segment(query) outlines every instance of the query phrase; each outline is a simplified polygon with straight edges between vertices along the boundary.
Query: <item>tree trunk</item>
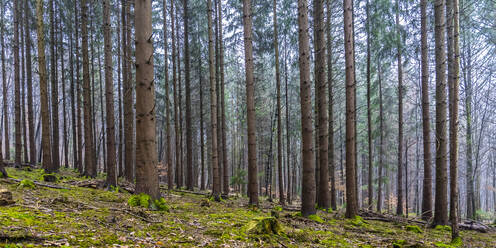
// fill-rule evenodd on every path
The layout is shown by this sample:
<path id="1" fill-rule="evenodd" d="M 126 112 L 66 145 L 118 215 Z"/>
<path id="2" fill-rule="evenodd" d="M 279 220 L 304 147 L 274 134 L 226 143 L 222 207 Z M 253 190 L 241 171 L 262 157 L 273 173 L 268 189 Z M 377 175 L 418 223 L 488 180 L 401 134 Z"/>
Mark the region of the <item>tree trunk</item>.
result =
<path id="1" fill-rule="evenodd" d="M 316 213 L 315 204 L 316 191 L 315 188 L 315 172 L 314 161 L 313 138 L 311 95 L 310 66 L 310 60 L 309 37 L 308 31 L 309 27 L 308 20 L 308 11 L 307 0 L 298 0 L 298 23 L 299 31 L 298 35 L 299 55 L 300 85 L 300 95 L 302 135 L 302 165 L 303 169 L 302 180 L 302 203 L 301 210 L 302 216 L 306 217 Z"/>
<path id="2" fill-rule="evenodd" d="M 431 154 L 430 133 L 429 90 L 428 92 L 429 84 L 428 52 L 427 33 L 427 17 L 426 13 L 427 5 L 427 0 L 421 0 L 420 6 L 421 8 L 421 70 L 422 92 L 422 115 L 423 137 L 423 148 L 424 154 L 423 158 L 424 168 L 422 204 L 422 219 L 428 221 L 432 216 L 432 189 Z"/>
<path id="3" fill-rule="evenodd" d="M 58 80 L 56 75 L 57 67 L 57 58 L 55 50 L 56 43 L 55 32 L 54 7 L 54 1 L 50 0 L 49 3 L 50 32 L 50 69 L 51 77 L 50 75 L 51 83 L 51 101 L 52 109 L 51 107 L 52 123 L 52 167 L 53 171 L 58 171 L 60 165 L 59 144 L 59 113 L 58 84 Z"/>
<path id="4" fill-rule="evenodd" d="M 224 89 L 225 91 L 224 70 L 224 50 L 223 39 L 222 16 L 222 1 L 220 0 L 218 2 L 218 17 L 219 39 L 219 56 L 220 86 L 220 109 L 221 123 L 218 125 L 221 125 L 222 145 L 222 149 L 223 179 L 223 193 L 228 196 L 229 192 L 229 168 L 227 156 L 226 135 L 225 98 Z"/>
<path id="5" fill-rule="evenodd" d="M 151 0 L 135 0 L 135 19 L 136 69 L 136 167 L 136 193 L 145 193 L 149 195 L 154 199 L 158 199 L 160 195 L 158 180 L 157 163 L 156 136 L 156 128 L 155 99 L 153 57 L 152 24 L 152 7 Z"/>
<path id="6" fill-rule="evenodd" d="M 346 190 L 346 218 L 352 218 L 358 214 L 357 197 L 357 189 L 355 174 L 355 158 L 356 160 L 355 154 L 356 150 L 355 141 L 356 137 L 355 128 L 356 123 L 355 106 L 355 72 L 354 51 L 353 22 L 353 0 L 344 0 L 343 6 L 344 10 L 344 26 L 346 73 Z"/>
<path id="7" fill-rule="evenodd" d="M 117 175 L 115 145 L 115 129 L 114 106 L 113 78 L 112 46 L 111 34 L 110 13 L 110 0 L 105 0 L 102 2 L 103 6 L 103 28 L 104 34 L 105 66 L 105 88 L 106 110 L 107 140 L 107 152 L 106 156 L 107 172 L 107 177 L 106 182 L 107 186 L 117 186 Z"/>
<path id="8" fill-rule="evenodd" d="M 249 204 L 252 205 L 258 206 L 259 202 L 258 197 L 258 180 L 257 176 L 258 172 L 257 168 L 256 129 L 256 116 L 254 98 L 255 85 L 253 73 L 254 73 L 253 49 L 252 38 L 252 19 L 251 0 L 243 0 L 243 19 L 244 41 L 245 62 L 246 90 L 247 114 L 247 126 L 248 148 L 248 180 Z"/>
<path id="9" fill-rule="evenodd" d="M 289 98 L 288 79 L 289 75 L 287 65 L 287 50 L 285 45 L 285 56 L 284 60 L 285 76 L 285 84 L 286 118 L 286 147 L 287 169 L 288 172 L 287 177 L 287 203 L 290 204 L 292 203 L 292 184 L 294 184 L 294 181 L 292 179 L 292 174 L 296 174 L 292 171 L 290 160 L 291 152 L 290 145 L 291 147 L 290 140 L 290 123 L 289 108 L 290 110 L 289 102 Z"/>
<path id="10" fill-rule="evenodd" d="M 446 65 L 445 61 L 446 57 L 445 44 L 445 24 L 444 0 L 437 0 L 434 2 L 435 20 L 435 35 L 436 55 L 435 59 L 436 63 L 436 144 L 436 189 L 434 219 L 434 225 L 446 225 L 448 222 L 447 199 L 447 132 L 447 112 L 446 77 Z"/>
<path id="11" fill-rule="evenodd" d="M 332 40 L 333 40 L 331 32 L 331 0 L 326 0 L 327 13 L 326 17 L 327 39 L 327 69 L 328 73 L 327 76 L 329 104 L 328 108 L 329 128 L 328 126 L 329 134 L 328 150 L 330 177 L 331 184 L 330 199 L 330 205 L 333 210 L 337 210 L 336 197 L 336 187 L 335 166 L 334 143 L 334 124 L 333 101 L 333 71 L 332 48 Z"/>
<path id="12" fill-rule="evenodd" d="M 38 67 L 40 82 L 40 104 L 42 128 L 42 155 L 43 153 L 42 162 L 43 167 L 47 172 L 51 172 L 51 156 L 50 133 L 50 118 L 49 114 L 48 93 L 48 87 L 46 67 L 45 56 L 45 40 L 43 28 L 43 10 L 44 8 L 42 0 L 37 0 L 36 4 L 37 22 L 37 31 L 38 53 Z"/>
<path id="13" fill-rule="evenodd" d="M 130 12 L 131 5 L 128 0 L 124 0 L 125 20 L 123 24 L 125 28 L 125 45 L 122 47 L 125 51 L 124 59 L 123 63 L 126 64 L 126 69 L 123 78 L 123 95 L 124 125 L 124 143 L 125 141 L 124 150 L 125 178 L 132 183 L 134 179 L 134 165 L 133 161 L 134 147 L 134 126 L 133 103 L 132 71 L 131 64 L 131 27 L 130 29 L 131 21 L 131 10 Z"/>
<path id="14" fill-rule="evenodd" d="M 68 162 L 68 142 L 69 140 L 67 130 L 67 114 L 66 107 L 67 103 L 65 83 L 65 71 L 64 62 L 65 58 L 64 49 L 62 22 L 61 18 L 59 18 L 59 45 L 59 52 L 61 64 L 61 77 L 62 85 L 63 115 L 62 122 L 63 120 L 63 144 L 64 168 L 68 168 L 69 163 Z M 62 16 L 62 8 L 59 7 L 59 16 Z"/>
<path id="15" fill-rule="evenodd" d="M 383 172 L 384 146 L 384 122 L 383 105 L 382 82 L 382 76 L 381 65 L 382 67 L 381 61 L 379 56 L 377 65 L 378 71 L 378 76 L 379 98 L 379 130 L 380 134 L 379 157 L 378 180 L 377 208 L 377 212 L 382 212 L 382 188 L 383 182 L 382 184 L 383 178 L 382 176 Z"/>
<path id="16" fill-rule="evenodd" d="M 77 151 L 79 160 L 78 161 L 78 169 L 81 175 L 84 173 L 85 169 L 83 165 L 83 125 L 81 122 L 81 110 L 82 106 L 81 97 L 80 69 L 79 56 L 80 56 L 79 45 L 79 34 L 78 30 L 79 22 L 80 15 L 78 15 L 78 6 L 79 5 L 75 4 L 75 22 L 76 50 L 76 97 L 77 109 L 76 113 L 77 123 L 77 133 L 78 138 L 77 143 L 78 141 L 77 147 L 78 147 Z"/>
<path id="17" fill-rule="evenodd" d="M 0 26 L 0 39 L 2 52 L 1 53 L 2 69 L 1 67 L 2 72 L 2 76 L 3 98 L 3 109 L 4 133 L 5 141 L 4 145 L 5 153 L 5 159 L 10 161 L 10 147 L 9 130 L 10 132 L 9 125 L 9 119 L 8 100 L 9 99 L 7 87 L 6 69 L 5 62 L 6 64 L 5 53 L 5 43 L 4 41 L 5 25 Z M 3 3 L 1 9 L 1 20 L 3 24 L 4 22 L 5 8 Z"/>
<path id="18" fill-rule="evenodd" d="M 34 129 L 34 119 L 33 102 L 32 71 L 31 48 L 31 21 L 31 16 L 30 18 L 31 10 L 29 5 L 29 1 L 24 1 L 25 15 L 24 26 L 25 24 L 25 37 L 26 67 L 27 75 L 26 73 L 27 95 L 28 131 L 29 135 L 28 137 L 29 141 L 29 156 L 30 160 L 29 161 L 31 165 L 36 165 L 36 149 Z"/>
<path id="19" fill-rule="evenodd" d="M 22 132 L 21 117 L 21 87 L 20 78 L 19 55 L 19 19 L 18 0 L 14 0 L 13 4 L 14 6 L 13 14 L 14 16 L 14 36 L 13 40 L 14 72 L 14 93 L 15 97 L 14 101 L 15 117 L 15 163 L 16 167 L 20 165 L 21 161 L 22 149 L 22 143 L 21 136 Z"/>
<path id="20" fill-rule="evenodd" d="M 369 0 L 367 0 L 366 5 L 366 18 L 367 46 L 366 72 L 367 90 L 367 127 L 368 149 L 368 183 L 367 187 L 368 193 L 368 204 L 367 208 L 370 210 L 372 209 L 373 201 L 373 163 L 372 140 L 372 128 L 371 97 L 371 51 L 370 44 L 371 46 L 370 33 L 370 7 Z"/>
<path id="21" fill-rule="evenodd" d="M 76 82 L 74 78 L 74 71 L 73 40 L 74 38 L 72 34 L 72 28 L 71 26 L 69 37 L 70 35 L 69 50 L 69 61 L 70 71 L 71 83 L 70 87 L 71 109 L 72 131 L 72 138 L 73 160 L 73 168 L 78 170 L 79 159 L 77 151 L 78 149 L 77 142 L 78 138 L 76 128 L 77 130 L 76 115 L 76 106 L 75 87 L 77 87 Z"/>
<path id="22" fill-rule="evenodd" d="M 279 55 L 277 23 L 277 0 L 273 0 L 273 14 L 274 36 L 275 62 L 275 74 L 276 78 L 277 98 L 277 156 L 278 170 L 279 192 L 279 201 L 281 205 L 285 205 L 284 190 L 283 184 L 282 151 L 282 140 L 281 117 L 281 88 L 279 64 Z"/>
<path id="23" fill-rule="evenodd" d="M 186 178 L 186 185 L 187 189 L 192 190 L 195 188 L 193 182 L 194 178 L 193 173 L 192 148 L 192 138 L 191 115 L 191 101 L 190 78 L 190 68 L 189 45 L 189 41 L 188 34 L 189 30 L 188 23 L 188 0 L 183 0 L 183 6 L 184 14 L 183 18 L 184 26 L 184 55 L 185 77 L 186 105 L 186 171 L 187 169 Z"/>
<path id="24" fill-rule="evenodd" d="M 318 191 L 318 206 L 324 209 L 328 209 L 330 206 L 329 181 L 329 175 L 328 168 L 329 164 L 328 151 L 328 115 L 327 94 L 328 96 L 326 77 L 325 79 L 326 59 L 325 34 L 323 4 L 323 0 L 314 0 L 314 39 L 315 61 L 315 72 L 316 96 L 319 100 L 317 105 L 318 113 L 318 127 L 317 131 L 318 137 L 319 158 L 318 163 L 319 170 Z"/>
<path id="25" fill-rule="evenodd" d="M 402 151 L 403 143 L 403 85 L 403 79 L 401 51 L 401 39 L 399 17 L 399 13 L 400 9 L 399 4 L 399 0 L 396 0 L 396 24 L 397 54 L 398 88 L 398 147 L 397 178 L 397 202 L 396 215 L 403 215 L 403 196 L 402 183 L 403 177 L 402 173 L 403 163 Z"/>
<path id="26" fill-rule="evenodd" d="M 211 149 L 211 153 L 212 159 L 211 159 L 213 186 L 212 194 L 215 200 L 220 200 L 221 187 L 220 182 L 218 162 L 217 139 L 217 106 L 216 102 L 217 97 L 216 88 L 216 78 L 214 60 L 213 19 L 212 21 L 213 9 L 211 0 L 208 0 L 207 3 L 208 34 L 209 68 L 210 90 L 211 112 Z"/>
<path id="27" fill-rule="evenodd" d="M 172 51 L 172 58 L 173 78 L 173 82 L 174 112 L 174 116 L 175 138 L 175 177 L 176 185 L 178 185 L 178 179 L 180 164 L 180 156 L 179 126 L 180 125 L 178 117 L 178 106 L 177 85 L 177 81 L 176 48 L 175 27 L 174 6 L 174 2 L 171 0 L 171 9 L 170 13 L 171 19 L 171 29 Z"/>
<path id="28" fill-rule="evenodd" d="M 84 119 L 84 132 L 85 146 L 84 144 L 85 152 L 85 166 L 84 170 L 86 176 L 92 177 L 96 177 L 97 172 L 96 167 L 94 152 L 94 147 L 92 135 L 93 133 L 92 115 L 91 108 L 91 93 L 90 84 L 88 46 L 87 11 L 87 5 L 86 0 L 82 0 L 81 3 L 82 34 L 82 45 L 83 67 L 83 97 Z"/>
<path id="29" fill-rule="evenodd" d="M 166 157 L 167 165 L 168 185 L 168 189 L 173 189 L 173 176 L 172 172 L 173 170 L 171 149 L 171 145 L 170 138 L 171 140 L 170 131 L 170 117 L 169 94 L 169 83 L 168 60 L 168 53 L 167 30 L 167 17 L 166 13 L 167 5 L 167 1 L 163 0 L 163 20 L 164 48 L 164 78 L 165 78 L 164 82 L 165 94 L 164 99 L 165 105 L 166 127 Z"/>

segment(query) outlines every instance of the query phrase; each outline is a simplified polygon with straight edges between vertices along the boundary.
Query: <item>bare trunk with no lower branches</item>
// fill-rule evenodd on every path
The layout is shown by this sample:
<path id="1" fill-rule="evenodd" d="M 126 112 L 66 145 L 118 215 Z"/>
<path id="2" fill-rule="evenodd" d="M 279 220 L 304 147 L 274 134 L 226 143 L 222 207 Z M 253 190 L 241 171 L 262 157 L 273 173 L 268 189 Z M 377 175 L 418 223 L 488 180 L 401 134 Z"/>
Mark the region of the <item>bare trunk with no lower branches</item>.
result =
<path id="1" fill-rule="evenodd" d="M 316 213 L 315 204 L 315 196 L 316 192 L 315 185 L 315 172 L 314 161 L 312 116 L 311 95 L 310 66 L 310 59 L 309 36 L 308 31 L 309 27 L 308 20 L 308 11 L 307 0 L 298 0 L 298 23 L 299 31 L 298 35 L 299 53 L 300 87 L 300 96 L 302 132 L 302 165 L 303 169 L 302 178 L 302 201 L 301 210 L 302 216 L 306 217 Z"/>
<path id="2" fill-rule="evenodd" d="M 131 3 L 127 0 L 123 0 L 123 7 L 125 10 L 125 20 L 123 23 L 125 30 L 125 44 L 123 47 L 124 51 L 124 57 L 123 62 L 125 65 L 126 70 L 123 74 L 123 101 L 124 123 L 124 165 L 125 169 L 124 172 L 126 180 L 132 182 L 135 176 L 133 156 L 134 152 L 134 124 L 133 97 L 131 57 L 131 48 L 132 44 L 131 31 L 131 13 Z"/>
<path id="3" fill-rule="evenodd" d="M 356 85 L 355 76 L 354 48 L 353 25 L 353 0 L 344 0 L 343 4 L 344 12 L 344 28 L 345 50 L 346 82 L 346 189 L 346 218 L 352 218 L 358 214 L 356 182 L 355 163 L 356 159 L 355 154 L 355 147 L 356 131 L 355 127 L 356 123 L 355 89 Z"/>
<path id="4" fill-rule="evenodd" d="M 27 72 L 26 76 L 27 92 L 27 104 L 29 141 L 29 154 L 30 161 L 28 162 L 32 165 L 36 165 L 36 148 L 34 128 L 34 121 L 33 98 L 33 93 L 32 70 L 31 47 L 31 10 L 29 4 L 30 1 L 24 1 L 25 14 L 24 19 L 25 32 L 24 33 L 25 37 L 26 61 L 26 68 Z"/>
<path id="5" fill-rule="evenodd" d="M 151 0 L 135 0 L 135 29 L 136 59 L 135 63 L 136 69 L 136 193 L 145 193 L 149 195 L 154 199 L 158 199 L 160 196 L 157 167 L 156 132 L 155 89 L 154 79 L 153 56 L 152 23 L 152 7 Z"/>
<path id="6" fill-rule="evenodd" d="M 327 41 L 327 64 L 328 72 L 327 77 L 329 102 L 328 103 L 328 111 L 329 125 L 328 129 L 329 137 L 328 149 L 329 165 L 329 170 L 331 184 L 330 195 L 330 206 L 333 210 L 337 210 L 336 189 L 336 184 L 334 156 L 334 129 L 333 96 L 333 75 L 332 46 L 331 25 L 331 0 L 326 1 L 327 12 L 326 19 Z"/>
<path id="7" fill-rule="evenodd" d="M 402 151 L 403 145 L 403 88 L 402 82 L 403 78 L 402 71 L 401 42 L 400 26 L 399 19 L 399 10 L 400 12 L 399 4 L 399 0 L 396 0 L 396 13 L 397 51 L 397 59 L 398 81 L 398 147 L 397 178 L 397 202 L 396 215 L 403 215 L 403 191 L 402 187 L 403 175 L 403 155 Z"/>
<path id="8" fill-rule="evenodd" d="M 165 128 L 166 136 L 166 154 L 168 182 L 168 189 L 173 189 L 173 172 L 172 174 L 173 168 L 172 161 L 171 144 L 170 140 L 171 138 L 170 131 L 171 133 L 170 126 L 170 117 L 169 94 L 169 86 L 168 63 L 168 53 L 167 30 L 167 16 L 166 12 L 167 6 L 167 1 L 163 0 L 163 24 L 164 46 L 164 83 L 165 93 L 164 100 L 165 104 L 166 130 Z"/>
<path id="9" fill-rule="evenodd" d="M 49 3 L 50 30 L 50 57 L 51 93 L 52 98 L 51 103 L 52 107 L 51 111 L 52 117 L 52 167 L 51 165 L 53 171 L 58 171 L 60 165 L 59 142 L 59 113 L 58 84 L 58 80 L 56 75 L 57 67 L 56 53 L 55 48 L 56 40 L 55 35 L 54 4 L 54 0 L 50 0 Z"/>
<path id="10" fill-rule="evenodd" d="M 13 0 L 14 10 L 14 36 L 13 40 L 14 74 L 14 96 L 15 128 L 15 162 L 16 166 L 19 166 L 21 162 L 22 149 L 21 130 L 21 107 L 20 76 L 19 53 L 19 15 L 18 0 Z"/>
<path id="11" fill-rule="evenodd" d="M 193 190 L 194 185 L 193 180 L 194 180 L 193 171 L 192 138 L 191 117 L 191 101 L 190 78 L 190 60 L 189 55 L 188 22 L 188 0 L 183 0 L 184 18 L 183 17 L 184 25 L 184 55 L 185 77 L 186 103 L 186 171 L 186 186 L 188 190 Z"/>

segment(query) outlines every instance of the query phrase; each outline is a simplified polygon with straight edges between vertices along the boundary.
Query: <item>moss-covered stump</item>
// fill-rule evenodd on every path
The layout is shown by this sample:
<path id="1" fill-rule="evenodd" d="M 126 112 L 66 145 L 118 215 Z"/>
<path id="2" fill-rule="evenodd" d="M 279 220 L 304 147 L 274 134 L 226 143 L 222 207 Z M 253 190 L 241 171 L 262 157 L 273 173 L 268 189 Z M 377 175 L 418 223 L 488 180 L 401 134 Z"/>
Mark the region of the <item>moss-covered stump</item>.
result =
<path id="1" fill-rule="evenodd" d="M 12 195 L 12 193 L 6 189 L 0 189 L 0 206 L 5 206 L 10 205 L 14 203 Z"/>
<path id="2" fill-rule="evenodd" d="M 56 180 L 58 180 L 56 175 L 54 174 L 44 174 L 43 177 L 43 181 L 47 182 L 51 182 L 53 183 L 58 181 Z"/>
<path id="3" fill-rule="evenodd" d="M 272 217 L 261 217 L 253 220 L 247 223 L 245 229 L 246 227 L 246 233 L 251 234 L 261 234 L 259 235 L 267 234 L 271 235 L 269 234 L 279 235 L 283 233 L 282 228 L 277 219 L 278 218 Z"/>

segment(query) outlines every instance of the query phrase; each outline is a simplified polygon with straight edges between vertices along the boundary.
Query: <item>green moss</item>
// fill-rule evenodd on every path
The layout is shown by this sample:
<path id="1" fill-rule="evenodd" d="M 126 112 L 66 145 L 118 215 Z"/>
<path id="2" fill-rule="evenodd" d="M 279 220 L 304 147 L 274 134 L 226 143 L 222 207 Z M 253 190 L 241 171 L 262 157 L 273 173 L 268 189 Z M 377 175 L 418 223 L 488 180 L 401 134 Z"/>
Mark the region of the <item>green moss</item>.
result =
<path id="1" fill-rule="evenodd" d="M 407 227 L 406 225 L 406 230 L 412 232 L 417 233 L 421 233 L 423 232 L 419 226 L 415 225 L 408 225 Z"/>
<path id="2" fill-rule="evenodd" d="M 32 189 L 36 188 L 36 187 L 33 181 L 32 181 L 28 179 L 25 179 L 20 182 L 19 181 L 18 188 L 31 189 Z"/>
<path id="3" fill-rule="evenodd" d="M 169 208 L 166 203 L 164 198 L 159 198 L 161 199 L 154 200 L 152 204 L 151 203 L 151 208 L 154 210 L 165 211 L 169 211 Z"/>
<path id="4" fill-rule="evenodd" d="M 315 214 L 311 215 L 309 215 L 308 218 L 309 219 L 319 223 L 324 223 L 324 219 L 323 221 L 322 218 Z"/>
<path id="5" fill-rule="evenodd" d="M 461 238 L 462 237 L 456 237 L 456 238 L 452 240 L 450 244 L 455 247 L 461 247 L 463 246 L 463 242 Z"/>
<path id="6" fill-rule="evenodd" d="M 138 207 L 149 208 L 151 199 L 149 195 L 142 193 L 138 194 L 140 195 L 135 195 L 131 196 L 128 200 L 128 205 L 134 207 Z"/>
<path id="7" fill-rule="evenodd" d="M 279 235 L 283 233 L 282 228 L 277 219 L 273 217 L 259 217 L 247 223 L 245 226 L 246 233 L 251 234 L 269 234 Z"/>
<path id="8" fill-rule="evenodd" d="M 406 244 L 406 240 L 397 240 L 393 241 L 393 248 L 401 248 Z"/>
<path id="9" fill-rule="evenodd" d="M 358 216 L 354 216 L 349 222 L 351 225 L 356 226 L 362 226 L 367 223 L 362 217 Z"/>
<path id="10" fill-rule="evenodd" d="M 440 231 L 444 231 L 451 232 L 451 230 L 452 230 L 450 226 L 446 225 L 436 225 L 434 229 Z"/>

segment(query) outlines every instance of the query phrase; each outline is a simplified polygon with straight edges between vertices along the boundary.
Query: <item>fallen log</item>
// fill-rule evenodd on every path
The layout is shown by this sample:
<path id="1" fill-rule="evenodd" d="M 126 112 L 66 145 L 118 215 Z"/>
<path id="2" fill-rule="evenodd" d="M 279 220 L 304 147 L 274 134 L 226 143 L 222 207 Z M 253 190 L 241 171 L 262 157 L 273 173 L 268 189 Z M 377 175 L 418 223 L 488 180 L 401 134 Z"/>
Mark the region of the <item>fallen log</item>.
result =
<path id="1" fill-rule="evenodd" d="M 487 233 L 490 232 L 495 231 L 495 228 L 491 227 L 480 222 L 475 221 L 471 220 L 467 220 L 459 224 L 459 228 L 463 230 L 471 230 L 483 233 Z"/>
<path id="2" fill-rule="evenodd" d="M 63 189 L 70 190 L 70 188 L 54 185 L 51 185 L 42 183 L 35 181 L 33 181 L 34 184 L 40 186 L 49 188 L 58 189 Z M 11 178 L 7 178 L 7 180 L 18 182 L 20 182 L 23 180 L 19 179 Z"/>

